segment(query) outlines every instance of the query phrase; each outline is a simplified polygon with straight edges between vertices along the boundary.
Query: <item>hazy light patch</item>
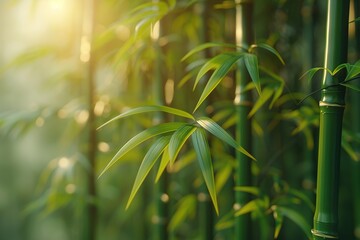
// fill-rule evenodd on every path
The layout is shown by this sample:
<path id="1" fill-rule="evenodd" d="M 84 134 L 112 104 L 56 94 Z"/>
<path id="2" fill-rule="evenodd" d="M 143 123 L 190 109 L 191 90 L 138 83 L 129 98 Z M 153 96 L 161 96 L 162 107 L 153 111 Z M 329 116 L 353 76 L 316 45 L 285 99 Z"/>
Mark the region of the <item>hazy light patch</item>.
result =
<path id="1" fill-rule="evenodd" d="M 71 183 L 72 184 L 67 184 L 65 188 L 65 191 L 69 194 L 73 194 L 76 190 L 76 185 Z"/>
<path id="2" fill-rule="evenodd" d="M 36 126 L 38 127 L 42 127 L 44 125 L 45 121 L 43 117 L 38 117 L 35 122 Z"/>
<path id="3" fill-rule="evenodd" d="M 78 113 L 75 117 L 76 122 L 79 124 L 85 124 L 87 121 L 89 117 L 89 112 L 87 110 L 83 110 L 79 112 Z"/>
<path id="4" fill-rule="evenodd" d="M 58 162 L 58 166 L 63 169 L 65 169 L 69 167 L 71 163 L 70 159 L 66 157 L 61 157 L 63 158 L 60 158 Z"/>
<path id="5" fill-rule="evenodd" d="M 170 105 L 172 101 L 174 96 L 174 80 L 172 79 L 168 79 L 165 84 L 165 100 L 166 104 Z"/>
<path id="6" fill-rule="evenodd" d="M 108 152 L 110 149 L 110 145 L 108 143 L 104 142 L 99 142 L 98 145 L 98 150 L 102 152 Z"/>

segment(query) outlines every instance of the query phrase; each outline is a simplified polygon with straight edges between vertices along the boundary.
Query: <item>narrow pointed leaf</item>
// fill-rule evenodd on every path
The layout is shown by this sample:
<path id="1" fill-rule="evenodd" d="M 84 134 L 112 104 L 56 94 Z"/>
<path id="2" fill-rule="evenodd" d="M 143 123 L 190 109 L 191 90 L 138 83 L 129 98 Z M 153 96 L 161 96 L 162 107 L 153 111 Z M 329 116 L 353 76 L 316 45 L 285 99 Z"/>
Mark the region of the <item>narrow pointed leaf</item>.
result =
<path id="1" fill-rule="evenodd" d="M 256 200 L 253 200 L 247 203 L 239 209 L 239 210 L 235 212 L 235 216 L 238 216 L 249 213 L 258 209 L 258 205 L 257 203 L 258 199 L 254 199 Z"/>
<path id="2" fill-rule="evenodd" d="M 199 100 L 194 109 L 194 113 L 196 110 L 210 94 L 227 74 L 235 63 L 237 61 L 244 55 L 242 54 L 221 54 L 222 57 L 216 60 L 220 60 L 219 62 L 215 63 L 213 63 L 216 68 L 214 72 L 211 76 L 202 93 Z M 201 75 L 199 73 L 198 76 L 196 80 L 196 82 L 200 81 Z M 216 58 L 216 57 L 210 60 L 210 61 Z"/>
<path id="3" fill-rule="evenodd" d="M 254 160 L 256 159 L 248 152 L 237 143 L 224 129 L 211 119 L 206 117 L 201 117 L 196 120 L 199 125 L 212 134 L 221 140 L 225 142 L 250 158 Z"/>
<path id="4" fill-rule="evenodd" d="M 312 239 L 311 230 L 310 232 L 311 228 L 310 226 L 302 215 L 295 211 L 291 209 L 284 207 L 277 206 L 276 209 L 279 213 L 293 221 L 293 222 L 301 228 L 306 235 L 308 239 Z"/>
<path id="5" fill-rule="evenodd" d="M 164 112 L 169 113 L 175 115 L 193 120 L 195 120 L 193 116 L 190 114 L 182 110 L 169 107 L 165 106 L 149 105 L 151 106 L 143 106 L 131 109 L 111 119 L 96 129 L 99 129 L 112 122 L 119 119 L 131 116 L 137 114 L 152 112 Z"/>
<path id="6" fill-rule="evenodd" d="M 183 126 L 174 132 L 170 140 L 169 145 L 169 152 L 170 164 L 173 164 L 176 158 L 186 141 L 190 136 L 196 129 L 196 127 L 192 125 L 185 125 Z"/>
<path id="7" fill-rule="evenodd" d="M 183 126 L 185 123 L 174 122 L 172 123 L 164 123 L 147 129 L 138 134 L 132 138 L 122 147 L 120 149 L 104 169 L 99 176 L 99 178 L 122 157 L 131 150 L 143 142 L 153 137 L 166 133 L 174 131 Z"/>
<path id="8" fill-rule="evenodd" d="M 160 138 L 150 147 L 150 148 L 146 154 L 141 164 L 134 182 L 132 190 L 126 206 L 126 210 L 130 205 L 141 185 L 150 171 L 153 166 L 163 152 L 165 148 L 168 144 L 170 139 L 170 136 L 165 136 Z"/>
<path id="9" fill-rule="evenodd" d="M 251 46 L 249 50 L 251 51 L 251 49 L 256 48 L 261 48 L 266 50 L 270 52 L 276 56 L 284 66 L 285 64 L 285 63 L 283 59 L 277 50 L 270 46 L 270 45 L 263 43 L 258 43 L 260 44 L 255 44 Z"/>
<path id="10" fill-rule="evenodd" d="M 260 195 L 259 188 L 255 187 L 245 186 L 237 186 L 239 187 L 235 187 L 235 191 L 240 191 L 252 194 L 256 196 L 259 196 Z"/>
<path id="11" fill-rule="evenodd" d="M 170 160 L 169 154 L 169 150 L 168 145 L 167 148 L 166 146 L 162 155 L 161 162 L 160 160 L 160 164 L 156 177 L 155 182 L 159 182 L 158 181 L 160 178 L 162 174 L 166 168 Z"/>
<path id="12" fill-rule="evenodd" d="M 184 56 L 181 60 L 182 61 L 186 60 L 186 59 L 195 54 L 207 48 L 216 47 L 231 47 L 235 48 L 235 45 L 230 44 L 218 43 L 212 42 L 208 42 L 210 43 L 205 43 L 198 46 L 193 49 Z"/>
<path id="13" fill-rule="evenodd" d="M 359 60 L 353 65 L 351 65 L 348 71 L 348 73 L 346 77 L 345 81 L 349 79 L 351 79 L 360 74 L 360 60 Z"/>
<path id="14" fill-rule="evenodd" d="M 216 213 L 219 214 L 217 199 L 216 194 L 216 190 L 214 178 L 214 173 L 211 156 L 209 147 L 207 142 L 206 135 L 204 130 L 200 128 L 197 128 L 195 132 L 192 135 L 192 140 L 193 144 L 202 173 L 205 183 L 207 187 L 214 206 Z"/>
<path id="15" fill-rule="evenodd" d="M 320 70 L 324 70 L 329 72 L 329 70 L 323 67 L 315 67 L 317 68 L 312 68 L 304 73 L 300 78 L 301 79 L 306 77 L 309 80 L 307 81 L 311 81 L 316 73 L 320 71 Z"/>
<path id="16" fill-rule="evenodd" d="M 251 110 L 249 114 L 249 117 L 253 116 L 265 103 L 272 95 L 274 93 L 272 89 L 266 88 L 265 88 L 260 96 Z"/>
<path id="17" fill-rule="evenodd" d="M 192 195 L 189 195 L 182 198 L 179 203 L 177 209 L 173 215 L 172 216 L 168 227 L 170 231 L 174 231 L 175 230 L 190 217 L 195 213 L 197 201 L 196 196 Z"/>
<path id="18" fill-rule="evenodd" d="M 273 214 L 275 222 L 275 228 L 274 235 L 274 239 L 278 239 L 279 234 L 283 224 L 283 218 L 282 214 L 280 214 L 277 210 L 276 212 L 276 207 L 275 210 Z"/>
<path id="19" fill-rule="evenodd" d="M 258 60 L 256 55 L 252 54 L 244 54 L 244 59 L 245 65 L 254 84 L 259 94 L 261 93 L 261 87 L 259 73 Z"/>
<path id="20" fill-rule="evenodd" d="M 360 92 L 360 87 L 350 84 L 342 83 L 339 84 L 343 86 L 344 86 L 355 91 L 356 91 Z"/>

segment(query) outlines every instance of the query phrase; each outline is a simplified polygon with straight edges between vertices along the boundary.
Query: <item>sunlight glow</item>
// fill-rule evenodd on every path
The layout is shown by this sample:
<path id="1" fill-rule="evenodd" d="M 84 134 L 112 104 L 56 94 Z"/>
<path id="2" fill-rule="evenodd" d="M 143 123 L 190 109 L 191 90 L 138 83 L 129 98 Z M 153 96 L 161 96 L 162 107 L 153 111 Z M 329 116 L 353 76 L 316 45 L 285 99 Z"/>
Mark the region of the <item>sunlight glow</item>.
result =
<path id="1" fill-rule="evenodd" d="M 84 36 L 81 38 L 80 53 L 80 60 L 85 63 L 89 61 L 90 60 L 91 48 L 91 44 L 88 38 L 89 37 Z"/>
<path id="2" fill-rule="evenodd" d="M 110 145 L 108 143 L 104 142 L 99 142 L 98 145 L 98 150 L 102 152 L 108 152 L 110 149 Z"/>
<path id="3" fill-rule="evenodd" d="M 71 163 L 70 159 L 66 157 L 61 157 L 63 158 L 60 158 L 58 162 L 58 166 L 63 169 L 65 169 L 69 167 Z"/>
<path id="4" fill-rule="evenodd" d="M 85 124 L 87 121 L 89 117 L 89 112 L 87 110 L 83 110 L 79 112 L 78 113 L 75 118 L 75 119 L 78 124 Z"/>
<path id="5" fill-rule="evenodd" d="M 67 184 L 65 188 L 65 191 L 69 194 L 73 194 L 76 190 L 76 185 L 74 184 Z"/>

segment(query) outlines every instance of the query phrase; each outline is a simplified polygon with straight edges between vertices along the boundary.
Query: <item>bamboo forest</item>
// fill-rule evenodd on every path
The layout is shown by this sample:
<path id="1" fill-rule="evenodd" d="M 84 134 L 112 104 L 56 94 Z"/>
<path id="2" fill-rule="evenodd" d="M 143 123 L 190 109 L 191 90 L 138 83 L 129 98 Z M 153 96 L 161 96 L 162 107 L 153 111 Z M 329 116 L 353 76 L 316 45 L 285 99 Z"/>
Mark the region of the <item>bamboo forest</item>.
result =
<path id="1" fill-rule="evenodd" d="M 0 33 L 0 240 L 201 240 L 338 239 L 345 240 L 360 239 L 360 109 L 355 105 L 360 103 L 360 0 L 80 0 L 0 0 Z"/>

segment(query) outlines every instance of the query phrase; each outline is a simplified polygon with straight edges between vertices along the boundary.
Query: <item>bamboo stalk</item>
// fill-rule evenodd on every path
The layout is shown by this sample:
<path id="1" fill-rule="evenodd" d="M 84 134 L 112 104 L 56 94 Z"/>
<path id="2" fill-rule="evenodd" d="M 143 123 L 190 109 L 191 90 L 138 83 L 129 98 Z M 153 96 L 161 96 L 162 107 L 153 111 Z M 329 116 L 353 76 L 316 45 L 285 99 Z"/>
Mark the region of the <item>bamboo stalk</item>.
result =
<path id="1" fill-rule="evenodd" d="M 204 182 L 203 182 L 200 187 L 198 195 L 199 207 L 199 231 L 200 229 L 199 239 L 207 240 L 208 239 L 213 239 L 214 235 L 214 229 L 213 225 L 214 223 L 213 208 L 212 204 L 211 199 L 206 186 Z M 199 13 L 201 21 L 201 24 L 199 28 L 200 32 L 199 33 L 200 43 L 205 43 L 210 41 L 208 20 L 209 18 L 210 4 L 211 0 L 203 0 L 199 2 L 199 9 L 200 9 Z M 199 108 L 199 113 L 204 116 L 206 115 L 206 109 L 205 109 L 208 104 L 203 104 L 203 107 Z M 210 58 L 210 49 L 205 49 L 203 57 L 206 58 Z M 204 83 L 205 78 L 208 79 L 208 76 L 205 76 L 200 83 L 200 89 L 202 90 L 205 86 L 205 81 Z"/>
<path id="2" fill-rule="evenodd" d="M 322 85 L 323 89 L 321 94 L 320 109 L 319 151 L 318 156 L 318 167 L 317 186 L 316 207 L 314 219 L 314 227 L 312 231 L 314 239 L 338 239 L 338 203 L 339 165 L 341 146 L 342 120 L 345 103 L 345 88 L 339 85 L 331 86 L 344 80 L 344 72 L 340 72 L 335 77 L 325 73 Z M 349 0 L 328 0 L 327 23 L 327 30 L 325 56 L 325 67 L 333 71 L 338 65 L 347 61 L 348 29 Z"/>
<path id="3" fill-rule="evenodd" d="M 90 167 L 88 174 L 87 185 L 88 183 L 86 208 L 87 213 L 86 215 L 83 238 L 87 240 L 92 240 L 96 239 L 96 235 L 98 212 L 95 202 L 97 196 L 96 179 L 96 160 L 97 138 L 94 109 L 96 101 L 95 98 L 96 90 L 95 81 L 96 59 L 91 49 L 91 43 L 94 33 L 95 13 L 96 0 L 84 0 L 84 8 L 83 25 L 80 52 L 80 60 L 83 62 L 85 71 L 84 76 L 87 81 L 88 110 L 89 114 L 88 121 L 88 139 L 87 154 Z"/>
<path id="4" fill-rule="evenodd" d="M 168 205 L 167 182 L 168 177 L 166 170 L 162 175 L 155 186 L 155 195 L 155 214 L 152 218 L 152 222 L 154 225 L 153 240 L 164 240 L 168 239 L 167 227 L 168 219 Z M 154 51 L 156 52 L 156 56 L 153 75 L 154 77 L 152 96 L 153 100 L 156 105 L 164 105 L 164 81 L 162 73 L 163 66 L 162 59 L 162 50 L 159 42 L 161 34 L 161 23 L 159 20 L 153 27 L 152 31 L 151 36 L 153 43 Z M 153 119 L 153 124 L 156 125 L 164 121 L 164 115 L 161 113 L 156 113 Z M 153 2 L 157 2 L 160 0 L 153 0 Z"/>
<path id="5" fill-rule="evenodd" d="M 90 167 L 87 174 L 87 181 L 88 187 L 87 191 L 86 212 L 84 226 L 83 239 L 90 240 L 95 240 L 97 232 L 96 233 L 98 218 L 98 211 L 95 202 L 97 196 L 96 179 L 96 160 L 97 138 L 95 116 L 94 112 L 96 88 L 95 83 L 96 59 L 95 55 L 92 51 L 91 44 L 94 32 L 95 17 L 96 0 L 84 0 L 83 26 L 80 49 L 80 59 L 84 66 L 84 77 L 87 82 L 88 111 L 89 115 L 87 125 L 88 123 L 88 138 L 87 155 Z"/>
<path id="6" fill-rule="evenodd" d="M 355 239 L 360 239 L 360 204 L 359 206 L 360 198 L 360 161 L 351 161 L 352 177 L 352 186 L 353 198 L 352 198 L 354 210 L 354 235 Z M 351 128 L 354 133 L 360 134 L 360 124 L 359 126 L 360 118 L 360 111 L 357 111 L 356 107 L 360 101 L 360 97 L 359 93 L 355 92 L 351 92 L 351 95 L 350 95 L 353 109 L 351 111 Z M 357 57 L 359 60 L 360 56 L 360 24 L 356 22 L 355 29 L 355 36 Z M 355 18 L 360 17 L 360 0 L 354 0 L 354 4 Z M 360 148 L 359 144 L 354 144 L 354 150 L 358 155 L 360 152 Z M 354 82 L 358 87 L 360 86 L 359 82 Z"/>
<path id="7" fill-rule="evenodd" d="M 251 149 L 252 134 L 251 133 L 251 121 L 248 117 L 252 104 L 252 96 L 250 91 L 244 91 L 245 86 L 251 81 L 251 79 L 246 69 L 244 61 L 240 59 L 236 72 L 236 90 L 234 103 L 236 107 L 237 120 L 236 125 L 236 139 L 241 146 L 248 150 Z M 247 1 L 235 0 L 236 8 L 236 45 L 248 46 L 253 42 L 254 36 L 252 23 L 253 1 Z M 243 154 L 236 152 L 235 182 L 236 186 L 251 186 L 251 161 Z M 251 223 L 250 214 L 235 216 L 234 232 L 235 234 L 235 239 L 251 239 Z M 249 194 L 244 192 L 236 191 L 235 194 L 235 202 L 234 206 L 235 210 L 239 209 L 250 200 Z"/>

